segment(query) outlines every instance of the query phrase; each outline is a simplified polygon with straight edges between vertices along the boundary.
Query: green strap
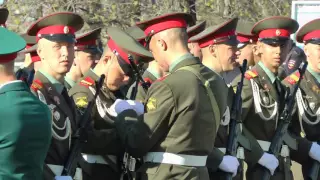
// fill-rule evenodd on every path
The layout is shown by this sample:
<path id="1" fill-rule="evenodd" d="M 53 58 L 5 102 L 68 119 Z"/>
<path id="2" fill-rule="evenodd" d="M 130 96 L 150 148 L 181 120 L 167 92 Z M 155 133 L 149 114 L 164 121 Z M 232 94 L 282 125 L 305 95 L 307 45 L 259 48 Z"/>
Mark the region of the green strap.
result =
<path id="1" fill-rule="evenodd" d="M 216 125 L 216 131 L 217 133 L 220 123 L 220 119 L 221 119 L 219 107 L 216 100 L 214 95 L 210 87 L 210 81 L 204 78 L 197 70 L 192 67 L 188 66 L 186 66 L 178 69 L 177 71 L 182 70 L 186 70 L 192 72 L 202 83 L 205 87 L 209 96 L 209 97 L 213 111 L 214 117 L 215 115 Z"/>

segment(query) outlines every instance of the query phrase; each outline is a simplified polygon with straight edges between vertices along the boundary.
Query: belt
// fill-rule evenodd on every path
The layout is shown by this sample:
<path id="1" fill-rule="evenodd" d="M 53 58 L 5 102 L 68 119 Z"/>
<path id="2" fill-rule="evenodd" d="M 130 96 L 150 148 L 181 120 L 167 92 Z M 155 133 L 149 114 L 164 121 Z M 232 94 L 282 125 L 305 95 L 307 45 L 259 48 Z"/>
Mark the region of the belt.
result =
<path id="1" fill-rule="evenodd" d="M 269 151 L 269 148 L 271 144 L 271 142 L 261 140 L 257 140 L 260 146 L 263 150 L 264 151 L 266 152 Z M 286 145 L 282 145 L 281 152 L 280 151 L 280 156 L 284 157 L 288 157 L 289 155 L 289 151 L 290 153 L 289 147 Z"/>
<path id="2" fill-rule="evenodd" d="M 207 156 L 198 156 L 192 155 L 176 154 L 165 152 L 150 152 L 144 157 L 144 161 L 147 162 L 159 163 L 170 164 L 178 165 L 191 166 L 205 166 L 206 164 Z"/>
<path id="3" fill-rule="evenodd" d="M 100 155 L 86 154 L 82 153 L 82 156 L 85 161 L 92 164 L 103 164 L 108 165 L 108 162 L 103 158 L 104 157 Z M 108 155 L 108 157 L 112 162 L 116 163 L 117 161 L 117 157 L 113 155 Z"/>
<path id="4" fill-rule="evenodd" d="M 237 158 L 242 159 L 244 159 L 244 148 L 242 147 L 238 147 L 237 150 Z M 224 154 L 226 154 L 226 148 L 217 148 Z"/>
<path id="5" fill-rule="evenodd" d="M 64 167 L 61 165 L 46 164 L 48 165 L 48 166 L 51 170 L 56 176 L 61 176 L 62 172 Z M 75 180 L 82 180 L 82 169 L 80 168 L 76 168 L 76 170 L 75 174 L 73 178 Z"/>

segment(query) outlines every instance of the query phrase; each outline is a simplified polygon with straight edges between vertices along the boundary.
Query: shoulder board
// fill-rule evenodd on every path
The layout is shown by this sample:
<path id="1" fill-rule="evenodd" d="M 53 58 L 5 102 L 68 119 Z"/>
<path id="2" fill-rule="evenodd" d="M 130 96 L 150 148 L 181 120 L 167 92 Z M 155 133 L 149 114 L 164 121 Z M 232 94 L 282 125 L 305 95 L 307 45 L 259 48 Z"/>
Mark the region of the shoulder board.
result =
<path id="1" fill-rule="evenodd" d="M 252 69 L 253 70 L 247 70 L 245 74 L 245 78 L 249 80 L 258 76 L 258 72 L 256 70 Z"/>
<path id="2" fill-rule="evenodd" d="M 286 81 L 291 84 L 293 85 L 293 84 L 297 83 L 300 77 L 300 75 L 299 71 L 297 71 L 293 73 L 286 78 L 285 77 L 285 81 Z"/>
<path id="3" fill-rule="evenodd" d="M 168 74 L 164 75 L 163 77 L 161 77 L 155 81 L 162 81 L 166 79 L 166 77 L 170 74 Z"/>
<path id="4" fill-rule="evenodd" d="M 43 88 L 43 84 L 39 79 L 35 79 L 32 83 L 31 88 L 34 92 L 36 92 L 41 89 Z"/>
<path id="5" fill-rule="evenodd" d="M 80 81 L 80 85 L 83 86 L 87 87 L 88 89 L 88 87 L 93 85 L 94 83 L 95 85 L 95 82 L 92 78 L 88 76 L 89 77 L 86 77 L 82 80 Z"/>
<path id="6" fill-rule="evenodd" d="M 153 82 L 150 78 L 144 78 L 144 81 L 149 84 L 151 85 Z M 140 81 L 139 83 L 140 87 L 142 83 Z"/>

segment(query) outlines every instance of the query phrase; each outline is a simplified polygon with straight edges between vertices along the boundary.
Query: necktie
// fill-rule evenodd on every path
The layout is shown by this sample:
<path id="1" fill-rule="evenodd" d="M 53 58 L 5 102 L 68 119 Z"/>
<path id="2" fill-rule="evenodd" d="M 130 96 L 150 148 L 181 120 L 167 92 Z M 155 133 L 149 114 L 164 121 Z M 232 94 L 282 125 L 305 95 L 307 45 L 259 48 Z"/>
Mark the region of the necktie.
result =
<path id="1" fill-rule="evenodd" d="M 61 94 L 64 98 L 70 108 L 72 107 L 71 99 L 70 98 L 67 92 L 67 89 L 64 87 Z"/>

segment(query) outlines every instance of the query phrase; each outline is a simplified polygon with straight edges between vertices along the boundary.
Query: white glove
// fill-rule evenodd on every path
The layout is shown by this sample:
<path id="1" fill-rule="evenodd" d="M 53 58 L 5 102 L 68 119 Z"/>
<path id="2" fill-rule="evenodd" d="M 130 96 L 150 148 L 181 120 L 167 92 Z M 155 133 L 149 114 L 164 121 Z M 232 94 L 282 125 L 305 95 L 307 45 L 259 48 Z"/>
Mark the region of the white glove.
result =
<path id="1" fill-rule="evenodd" d="M 55 176 L 55 180 L 73 180 L 71 176 Z"/>
<path id="2" fill-rule="evenodd" d="M 237 171 L 240 164 L 237 158 L 233 156 L 225 155 L 227 156 L 224 156 L 222 161 L 219 166 L 219 169 L 223 170 L 224 172 L 228 172 L 233 174 L 233 178 L 234 177 L 237 175 Z"/>
<path id="3" fill-rule="evenodd" d="M 277 158 L 273 155 L 268 153 L 264 153 L 260 159 L 259 159 L 258 163 L 263 166 L 270 170 L 271 175 L 273 175 L 275 170 L 279 165 L 279 162 Z"/>
<path id="4" fill-rule="evenodd" d="M 313 142 L 311 148 L 309 152 L 309 156 L 313 159 L 318 161 L 319 163 L 320 161 L 320 147 L 317 143 Z"/>
<path id="5" fill-rule="evenodd" d="M 131 105 L 132 109 L 133 109 L 138 113 L 136 114 L 140 115 L 144 113 L 144 106 L 141 102 L 132 100 L 127 100 L 127 102 Z"/>

